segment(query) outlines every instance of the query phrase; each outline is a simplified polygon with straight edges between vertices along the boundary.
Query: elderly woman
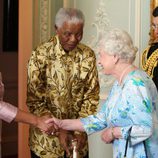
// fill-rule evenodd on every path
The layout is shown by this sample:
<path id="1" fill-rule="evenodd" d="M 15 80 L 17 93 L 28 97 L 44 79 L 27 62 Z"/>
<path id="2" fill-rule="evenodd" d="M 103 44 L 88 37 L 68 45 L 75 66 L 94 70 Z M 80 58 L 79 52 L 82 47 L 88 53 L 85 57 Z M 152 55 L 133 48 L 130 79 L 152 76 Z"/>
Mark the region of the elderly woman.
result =
<path id="1" fill-rule="evenodd" d="M 158 96 L 157 92 L 156 87 L 153 82 L 144 71 L 139 70 L 136 66 L 133 65 L 133 62 L 136 56 L 137 48 L 133 44 L 131 37 L 129 36 L 127 32 L 118 29 L 114 29 L 110 31 L 102 38 L 99 46 L 100 50 L 100 56 L 99 63 L 103 68 L 102 72 L 105 74 L 114 76 L 116 80 L 105 103 L 101 108 L 99 112 L 95 115 L 91 115 L 87 117 L 79 119 L 69 120 L 61 120 L 54 118 L 48 121 L 53 122 L 60 128 L 69 130 L 73 130 L 86 131 L 88 135 L 106 128 L 102 135 L 102 139 L 107 143 L 113 143 L 113 158 L 122 158 L 126 156 L 128 158 L 144 158 L 148 156 L 150 158 L 158 158 L 158 144 L 157 137 L 156 133 L 152 134 L 155 130 L 154 126 L 153 115 L 157 106 L 158 102 Z"/>

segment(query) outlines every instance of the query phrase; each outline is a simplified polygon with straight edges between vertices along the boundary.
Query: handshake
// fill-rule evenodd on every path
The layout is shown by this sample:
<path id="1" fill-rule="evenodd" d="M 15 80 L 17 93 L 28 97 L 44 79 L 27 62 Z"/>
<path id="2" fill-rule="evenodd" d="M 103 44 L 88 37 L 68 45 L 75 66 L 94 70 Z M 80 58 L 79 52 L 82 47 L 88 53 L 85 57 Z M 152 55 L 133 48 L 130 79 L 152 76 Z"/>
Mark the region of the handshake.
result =
<path id="1" fill-rule="evenodd" d="M 84 128 L 82 122 L 81 123 L 80 119 L 63 119 L 65 120 L 58 119 L 54 117 L 51 117 L 47 115 L 48 116 L 38 117 L 39 120 L 37 120 L 37 124 L 36 126 L 41 129 L 41 131 L 46 133 L 49 134 L 54 134 L 52 135 L 59 134 L 57 133 L 61 131 L 60 130 L 76 131 L 80 131 L 84 132 Z"/>
<path id="2" fill-rule="evenodd" d="M 50 135 L 58 135 L 61 127 L 60 126 L 60 125 L 62 121 L 63 120 L 56 119 L 58 118 L 51 117 L 47 115 L 45 116 L 38 117 L 37 115 L 36 123 L 33 125 L 38 128 L 43 132 Z"/>
<path id="3" fill-rule="evenodd" d="M 41 131 L 49 135 L 57 136 L 59 139 L 60 143 L 66 152 L 69 157 L 77 158 L 78 156 L 77 150 L 78 152 L 81 148 L 82 149 L 86 142 L 87 138 L 86 134 L 84 133 L 76 132 L 79 131 L 84 131 L 81 123 L 79 119 L 69 119 L 61 120 L 54 117 L 44 116 L 42 117 L 38 117 L 36 127 L 40 128 Z M 74 133 L 71 131 L 75 131 L 75 132 Z M 76 131 L 74 130 L 78 130 Z"/>

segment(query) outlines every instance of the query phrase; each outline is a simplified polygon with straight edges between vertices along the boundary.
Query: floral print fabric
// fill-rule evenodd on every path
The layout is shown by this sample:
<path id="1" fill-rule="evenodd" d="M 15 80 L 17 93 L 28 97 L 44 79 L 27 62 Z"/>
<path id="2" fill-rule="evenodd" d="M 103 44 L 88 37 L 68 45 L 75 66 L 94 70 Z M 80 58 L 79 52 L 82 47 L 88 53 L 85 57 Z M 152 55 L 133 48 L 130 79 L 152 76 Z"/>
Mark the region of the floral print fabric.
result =
<path id="1" fill-rule="evenodd" d="M 78 44 L 76 48 L 70 52 L 66 52 L 62 49 L 57 35 L 49 41 L 43 44 L 36 48 L 33 52 L 28 64 L 27 104 L 29 108 L 30 112 L 40 116 L 41 115 L 49 114 L 50 116 L 54 116 L 61 119 L 72 119 L 80 117 L 85 117 L 96 112 L 98 104 L 99 96 L 99 90 L 98 75 L 96 65 L 96 58 L 94 52 L 88 47 L 83 44 Z M 35 152 L 35 153 L 42 158 L 62 158 L 64 154 L 64 151 L 61 145 L 57 136 L 47 136 L 46 134 L 42 134 L 38 129 L 32 127 L 30 130 L 30 135 L 29 142 L 31 150 Z M 86 145 L 82 154 L 84 155 L 87 149 Z"/>
<path id="2" fill-rule="evenodd" d="M 127 138 L 129 134 L 129 130 L 132 126 L 131 134 L 130 135 L 130 139 L 127 151 L 127 158 L 146 158 L 143 142 L 144 139 L 147 148 L 148 158 L 158 158 L 158 141 L 157 134 L 158 130 L 156 126 L 158 125 L 157 118 L 155 114 L 158 107 L 158 96 L 156 88 L 152 80 L 148 77 L 146 73 L 140 70 L 136 70 L 128 74 L 120 86 L 116 80 L 107 99 L 105 103 L 100 110 L 96 115 L 93 115 L 80 119 L 88 135 L 93 133 L 109 127 L 121 127 L 122 138 L 113 140 L 113 158 L 124 158 L 125 146 Z"/>

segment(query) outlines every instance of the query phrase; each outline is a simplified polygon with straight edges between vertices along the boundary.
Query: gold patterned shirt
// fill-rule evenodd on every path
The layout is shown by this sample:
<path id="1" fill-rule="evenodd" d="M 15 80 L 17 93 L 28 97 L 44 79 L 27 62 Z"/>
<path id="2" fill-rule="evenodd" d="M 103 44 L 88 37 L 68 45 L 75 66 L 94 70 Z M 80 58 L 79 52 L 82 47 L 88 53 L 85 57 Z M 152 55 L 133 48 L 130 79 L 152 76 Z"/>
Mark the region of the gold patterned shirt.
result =
<path id="1" fill-rule="evenodd" d="M 79 43 L 75 49 L 69 52 L 65 52 L 61 46 L 57 35 L 52 38 L 46 43 L 42 44 L 33 51 L 28 64 L 28 73 L 27 96 L 27 104 L 31 113 L 41 116 L 45 114 L 49 114 L 58 118 L 63 119 L 67 118 L 72 119 L 81 117 L 85 117 L 89 115 L 94 114 L 97 110 L 99 98 L 99 90 L 98 75 L 96 65 L 96 58 L 94 52 L 90 48 L 83 44 Z M 42 158 L 62 158 L 64 154 L 63 149 L 60 144 L 57 136 L 50 136 L 41 133 L 38 129 L 31 127 L 29 141 L 30 148 L 34 153 Z M 86 155 L 87 145 L 86 144 L 81 154 Z"/>

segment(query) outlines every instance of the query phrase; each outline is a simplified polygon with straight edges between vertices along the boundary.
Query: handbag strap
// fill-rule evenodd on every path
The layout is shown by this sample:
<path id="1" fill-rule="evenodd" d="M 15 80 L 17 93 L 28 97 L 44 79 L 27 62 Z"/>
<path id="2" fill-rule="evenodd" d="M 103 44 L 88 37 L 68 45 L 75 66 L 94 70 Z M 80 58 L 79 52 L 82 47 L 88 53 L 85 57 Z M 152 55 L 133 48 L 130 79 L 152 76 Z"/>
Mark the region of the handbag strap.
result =
<path id="1" fill-rule="evenodd" d="M 127 138 L 126 143 L 124 155 L 124 158 L 126 158 L 128 146 L 129 141 L 130 137 L 130 132 L 131 134 L 132 126 L 129 130 L 129 134 Z M 144 147 L 146 158 L 148 158 L 147 152 L 147 148 L 145 142 L 146 141 L 143 141 Z"/>
<path id="2" fill-rule="evenodd" d="M 127 138 L 126 143 L 124 155 L 124 158 L 126 158 L 128 146 L 129 138 L 130 140 L 130 135 L 132 128 L 132 126 L 129 130 L 129 134 Z"/>
<path id="3" fill-rule="evenodd" d="M 148 158 L 147 149 L 145 141 L 143 141 L 144 147 L 146 158 Z"/>

